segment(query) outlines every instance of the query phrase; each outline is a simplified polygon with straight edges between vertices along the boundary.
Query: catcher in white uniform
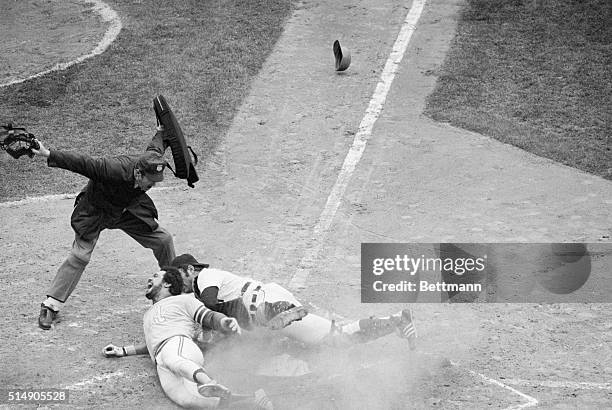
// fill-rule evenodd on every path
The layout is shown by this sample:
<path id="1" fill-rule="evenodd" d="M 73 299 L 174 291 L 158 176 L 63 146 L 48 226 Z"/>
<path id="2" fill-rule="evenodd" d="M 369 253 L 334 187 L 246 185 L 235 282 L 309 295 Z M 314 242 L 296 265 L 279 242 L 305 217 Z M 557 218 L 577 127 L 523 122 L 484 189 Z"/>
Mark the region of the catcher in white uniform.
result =
<path id="1" fill-rule="evenodd" d="M 179 271 L 171 266 L 154 274 L 148 281 L 147 298 L 153 301 L 153 306 L 144 314 L 143 323 L 146 344 L 124 346 L 120 347 L 110 344 L 104 348 L 105 357 L 119 357 L 140 354 L 149 354 L 156 365 L 161 386 L 168 397 L 178 405 L 188 408 L 254 408 L 270 410 L 274 408 L 263 391 L 259 390 L 253 395 L 233 395 L 228 388 L 217 383 L 209 377 L 203 368 L 204 358 L 201 350 L 193 340 L 196 335 L 196 325 L 225 333 L 241 333 L 240 326 L 235 319 L 209 309 L 190 294 L 181 294 L 183 290 L 183 280 Z"/>
<path id="2" fill-rule="evenodd" d="M 343 326 L 336 326 L 335 322 L 307 311 L 292 293 L 275 283 L 264 283 L 248 278 L 242 277 L 226 271 L 210 268 L 208 264 L 199 263 L 191 254 L 183 254 L 175 258 L 170 264 L 179 270 L 184 280 L 184 292 L 191 292 L 210 309 L 223 313 L 227 316 L 236 318 L 241 327 L 248 330 L 253 326 L 265 326 L 309 345 L 328 343 L 335 345 L 350 342 L 366 342 L 397 331 L 399 336 L 408 340 L 411 349 L 415 349 L 417 335 L 411 311 L 407 309 L 389 317 L 363 319 L 349 323 Z"/>

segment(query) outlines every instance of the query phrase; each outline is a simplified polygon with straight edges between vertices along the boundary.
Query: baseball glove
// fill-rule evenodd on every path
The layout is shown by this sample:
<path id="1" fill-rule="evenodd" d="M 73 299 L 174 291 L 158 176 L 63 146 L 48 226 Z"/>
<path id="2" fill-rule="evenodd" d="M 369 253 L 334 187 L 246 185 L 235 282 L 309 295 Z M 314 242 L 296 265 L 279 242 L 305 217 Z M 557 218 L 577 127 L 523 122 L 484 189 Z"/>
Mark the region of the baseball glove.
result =
<path id="1" fill-rule="evenodd" d="M 30 157 L 34 157 L 33 149 L 39 149 L 40 147 L 33 134 L 29 133 L 25 128 L 15 127 L 10 123 L 4 125 L 0 125 L 0 148 L 4 149 L 8 154 L 17 159 L 24 155 L 28 155 Z"/>

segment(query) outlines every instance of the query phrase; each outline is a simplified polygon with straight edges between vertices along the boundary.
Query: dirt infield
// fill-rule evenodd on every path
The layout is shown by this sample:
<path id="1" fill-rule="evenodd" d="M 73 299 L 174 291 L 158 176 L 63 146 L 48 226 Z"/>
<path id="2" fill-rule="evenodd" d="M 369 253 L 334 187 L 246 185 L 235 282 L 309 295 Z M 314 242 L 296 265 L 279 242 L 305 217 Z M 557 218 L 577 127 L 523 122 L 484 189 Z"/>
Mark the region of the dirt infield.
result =
<path id="1" fill-rule="evenodd" d="M 190 252 L 211 265 L 289 286 L 300 271 L 303 285 L 292 290 L 318 313 L 341 319 L 393 313 L 405 305 L 360 303 L 360 243 L 365 242 L 514 242 L 559 241 L 610 242 L 612 184 L 477 135 L 435 123 L 421 115 L 425 99 L 435 83 L 434 68 L 441 64 L 450 42 L 461 1 L 428 0 L 365 149 L 324 232 L 316 231 L 333 190 L 403 21 L 413 4 L 395 0 L 344 2 L 309 1 L 301 3 L 253 86 L 224 142 L 200 174 L 201 180 L 193 190 L 173 185 L 151 193 L 160 211 L 160 223 L 174 234 L 178 253 Z M 393 336 L 347 349 L 308 349 L 289 341 L 259 333 L 207 347 L 208 370 L 218 380 L 246 392 L 263 386 L 278 409 L 545 408 L 604 408 L 612 401 L 612 313 L 607 304 L 414 304 L 420 347 L 412 353 L 402 339 Z M 52 408 L 174 408 L 159 387 L 153 364 L 147 356 L 107 360 L 100 353 L 107 343 L 125 344 L 142 341 L 142 315 L 149 305 L 143 295 L 147 274 L 157 268 L 153 256 L 119 231 L 104 231 L 88 268 L 52 331 L 41 331 L 36 324 L 40 300 L 73 241 L 69 221 L 73 197 L 1 204 L 3 251 L 0 255 L 3 323 L 0 384 L 8 388 L 69 388 L 71 403 Z M 352 65 L 345 74 L 334 73 L 331 45 L 338 38 L 352 51 Z"/>

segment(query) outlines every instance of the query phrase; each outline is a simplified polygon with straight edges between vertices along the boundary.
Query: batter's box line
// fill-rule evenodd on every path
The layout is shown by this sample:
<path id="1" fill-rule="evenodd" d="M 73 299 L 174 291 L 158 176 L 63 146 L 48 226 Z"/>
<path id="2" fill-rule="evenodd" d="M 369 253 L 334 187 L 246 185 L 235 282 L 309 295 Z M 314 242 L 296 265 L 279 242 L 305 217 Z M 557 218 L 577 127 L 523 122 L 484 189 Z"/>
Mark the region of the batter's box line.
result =
<path id="1" fill-rule="evenodd" d="M 6 208 L 17 207 L 30 204 L 45 202 L 49 202 L 63 200 L 74 199 L 78 195 L 78 191 L 74 193 L 67 193 L 47 195 L 27 197 L 19 200 L 3 202 L 0 202 L 0 208 Z M 154 193 L 155 192 L 160 192 L 177 189 L 177 186 L 168 186 L 166 187 L 157 187 L 151 188 L 148 192 Z"/>
<path id="2" fill-rule="evenodd" d="M 63 389 L 72 390 L 80 390 L 84 388 L 88 387 L 94 384 L 116 378 L 126 378 L 131 380 L 136 379 L 149 377 L 151 375 L 147 374 L 128 375 L 121 371 L 113 372 L 94 376 L 72 384 L 64 386 Z"/>
<path id="3" fill-rule="evenodd" d="M 451 365 L 466 371 L 472 375 L 477 377 L 481 379 L 487 383 L 498 386 L 511 392 L 523 398 L 526 402 L 522 404 L 505 408 L 504 410 L 518 410 L 530 407 L 534 407 L 539 403 L 537 399 L 522 392 L 498 380 L 494 379 L 482 374 L 467 368 L 460 366 L 457 362 L 450 361 Z"/>

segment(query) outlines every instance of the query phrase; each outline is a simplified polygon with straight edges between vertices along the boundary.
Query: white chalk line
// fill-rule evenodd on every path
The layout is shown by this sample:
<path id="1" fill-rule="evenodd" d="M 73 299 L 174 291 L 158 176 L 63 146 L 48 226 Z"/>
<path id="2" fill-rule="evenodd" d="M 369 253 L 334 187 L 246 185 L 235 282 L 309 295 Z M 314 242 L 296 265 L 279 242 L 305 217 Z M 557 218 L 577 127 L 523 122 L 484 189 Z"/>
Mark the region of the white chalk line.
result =
<path id="1" fill-rule="evenodd" d="M 37 78 L 56 71 L 64 70 L 87 59 L 103 53 L 117 37 L 122 28 L 121 20 L 116 12 L 107 4 L 99 0 L 85 0 L 84 3 L 93 3 L 92 10 L 99 14 L 103 21 L 110 23 L 109 27 L 101 40 L 91 52 L 66 63 L 59 63 L 51 68 L 22 79 L 18 79 L 0 85 L 0 88 L 25 82 L 29 80 Z"/>
<path id="2" fill-rule="evenodd" d="M 310 272 L 337 211 L 353 173 L 362 156 L 372 132 L 373 127 L 383 108 L 388 93 L 416 26 L 427 0 L 414 0 L 412 6 L 405 19 L 382 72 L 380 80 L 377 85 L 354 139 L 353 143 L 348 152 L 336 181 L 329 195 L 325 206 L 313 230 L 313 246 L 307 249 L 298 266 L 298 270 L 291 279 L 289 287 L 295 289 L 303 288 Z"/>
<path id="3" fill-rule="evenodd" d="M 73 194 L 64 194 L 48 195 L 33 197 L 28 197 L 21 200 L 2 202 L 0 204 L 0 208 L 6 208 L 24 205 L 28 204 L 44 202 L 56 200 L 73 199 L 78 195 L 75 193 Z"/>
<path id="4" fill-rule="evenodd" d="M 92 377 L 63 387 L 63 389 L 74 390 L 91 385 L 95 383 L 100 381 L 104 381 L 116 377 L 120 377 L 124 375 L 124 373 L 120 371 L 115 372 L 102 375 Z"/>
<path id="5" fill-rule="evenodd" d="M 517 395 L 526 400 L 526 402 L 519 405 L 507 407 L 503 410 L 519 410 L 524 408 L 536 406 L 539 403 L 537 399 L 522 392 L 501 382 L 501 381 L 494 379 L 472 370 L 464 367 L 462 368 L 471 374 L 480 378 L 486 382 L 490 384 L 496 385 L 509 391 Z M 461 367 L 459 364 L 451 361 L 451 364 L 456 367 Z"/>
<path id="6" fill-rule="evenodd" d="M 44 196 L 27 197 L 23 199 L 14 201 L 0 202 L 0 208 L 5 208 L 16 207 L 29 204 L 36 203 L 52 201 L 57 200 L 74 199 L 79 193 L 64 193 L 65 194 L 42 195 Z M 151 188 L 148 192 L 157 192 L 175 189 L 178 187 L 172 186 L 167 187 L 157 187 Z"/>
<path id="7" fill-rule="evenodd" d="M 545 387 L 559 389 L 567 388 L 585 390 L 612 390 L 612 383 L 592 382 L 559 381 L 543 380 L 545 381 L 537 380 L 511 379 L 503 379 L 508 384 L 522 386 L 540 387 Z"/>
<path id="8" fill-rule="evenodd" d="M 126 375 L 122 371 L 118 371 L 110 373 L 91 377 L 75 383 L 62 387 L 62 389 L 73 390 L 78 390 L 92 385 L 99 382 L 103 381 L 107 381 L 114 378 L 127 378 L 131 380 L 142 378 L 146 378 L 150 376 L 149 374 Z M 114 359 L 108 359 L 111 360 L 116 360 Z"/>

